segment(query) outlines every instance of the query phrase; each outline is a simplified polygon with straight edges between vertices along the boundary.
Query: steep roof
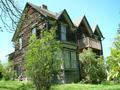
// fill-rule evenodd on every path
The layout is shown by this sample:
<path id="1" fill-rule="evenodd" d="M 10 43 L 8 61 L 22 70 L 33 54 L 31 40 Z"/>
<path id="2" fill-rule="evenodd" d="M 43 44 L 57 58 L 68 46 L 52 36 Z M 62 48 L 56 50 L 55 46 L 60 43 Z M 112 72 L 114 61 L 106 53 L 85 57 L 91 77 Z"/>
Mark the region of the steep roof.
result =
<path id="1" fill-rule="evenodd" d="M 93 29 L 93 33 L 96 34 L 97 33 L 100 37 L 104 39 L 104 36 L 102 34 L 100 29 L 98 25 L 95 25 L 97 26 Z"/>
<path id="2" fill-rule="evenodd" d="M 65 16 L 63 15 L 67 16 L 64 18 L 68 18 L 66 19 L 70 21 L 69 22 L 73 27 L 74 25 L 67 12 L 65 9 L 62 11 L 58 13 L 50 11 L 46 9 L 42 8 L 39 6 L 37 6 L 33 4 L 28 2 L 25 7 L 23 11 L 24 14 L 25 12 L 26 7 L 30 6 L 39 13 L 46 17 L 50 17 L 54 19 L 59 20 L 62 15 Z M 18 27 L 17 25 L 17 30 L 16 30 L 12 39 L 12 41 L 14 41 L 17 35 L 15 34 L 18 33 L 19 29 L 19 27 L 20 27 L 22 22 L 20 20 Z M 21 17 L 22 19 L 22 16 Z"/>
<path id="3" fill-rule="evenodd" d="M 78 27 L 80 26 L 82 22 L 84 22 L 86 27 L 88 31 L 92 36 L 93 32 L 91 28 L 85 15 L 79 19 L 75 21 L 74 20 L 74 24 L 77 28 Z"/>
<path id="4" fill-rule="evenodd" d="M 55 12 L 50 11 L 46 9 L 42 8 L 39 6 L 37 6 L 31 3 L 26 3 L 37 11 L 45 16 L 48 16 L 53 18 L 56 19 L 59 14 Z"/>

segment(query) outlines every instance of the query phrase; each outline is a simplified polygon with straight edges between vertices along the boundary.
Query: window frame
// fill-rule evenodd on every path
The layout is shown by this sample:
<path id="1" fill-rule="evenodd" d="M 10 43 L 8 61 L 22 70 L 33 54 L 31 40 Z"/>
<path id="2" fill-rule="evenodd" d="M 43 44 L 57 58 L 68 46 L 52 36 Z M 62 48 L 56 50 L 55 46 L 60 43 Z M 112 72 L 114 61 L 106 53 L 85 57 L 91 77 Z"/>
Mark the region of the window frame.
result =
<path id="1" fill-rule="evenodd" d="M 36 27 L 33 27 L 31 30 L 32 34 L 34 34 L 38 40 L 39 37 L 40 39 L 41 37 L 41 30 Z M 36 31 L 33 31 L 34 30 Z"/>
<path id="2" fill-rule="evenodd" d="M 61 38 L 60 36 L 61 41 L 66 41 L 67 39 L 67 24 L 65 24 L 61 23 L 60 28 Z"/>
<path id="3" fill-rule="evenodd" d="M 63 57 L 64 55 L 63 61 L 64 59 L 64 69 L 76 69 L 78 67 L 77 62 L 77 52 L 73 50 L 66 49 L 62 52 L 64 52 L 63 55 L 64 53 Z M 67 67 L 66 68 L 65 61 L 65 53 L 68 52 L 69 54 L 69 65 L 71 66 Z M 72 60 L 72 55 L 73 51 L 75 54 L 76 60 Z M 74 66 L 75 64 L 77 66 Z M 74 65 L 73 64 L 74 61 Z"/>

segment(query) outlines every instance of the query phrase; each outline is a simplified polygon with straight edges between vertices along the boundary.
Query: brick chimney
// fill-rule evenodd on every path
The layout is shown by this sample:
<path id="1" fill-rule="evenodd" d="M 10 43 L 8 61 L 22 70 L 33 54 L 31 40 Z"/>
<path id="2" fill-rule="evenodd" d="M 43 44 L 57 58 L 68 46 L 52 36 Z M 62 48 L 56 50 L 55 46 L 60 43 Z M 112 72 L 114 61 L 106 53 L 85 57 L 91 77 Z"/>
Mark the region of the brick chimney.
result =
<path id="1" fill-rule="evenodd" d="M 47 7 L 48 6 L 43 4 L 42 7 L 42 9 L 44 9 L 48 10 Z"/>

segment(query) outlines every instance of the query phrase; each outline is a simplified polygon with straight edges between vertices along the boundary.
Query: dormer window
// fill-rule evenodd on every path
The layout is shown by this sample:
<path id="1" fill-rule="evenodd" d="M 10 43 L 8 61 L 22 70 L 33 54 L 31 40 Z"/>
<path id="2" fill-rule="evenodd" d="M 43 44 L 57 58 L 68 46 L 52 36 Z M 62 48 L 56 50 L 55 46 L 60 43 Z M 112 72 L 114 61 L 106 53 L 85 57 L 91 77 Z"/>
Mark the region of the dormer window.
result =
<path id="1" fill-rule="evenodd" d="M 62 24 L 61 27 L 61 39 L 62 41 L 66 41 L 66 25 Z"/>

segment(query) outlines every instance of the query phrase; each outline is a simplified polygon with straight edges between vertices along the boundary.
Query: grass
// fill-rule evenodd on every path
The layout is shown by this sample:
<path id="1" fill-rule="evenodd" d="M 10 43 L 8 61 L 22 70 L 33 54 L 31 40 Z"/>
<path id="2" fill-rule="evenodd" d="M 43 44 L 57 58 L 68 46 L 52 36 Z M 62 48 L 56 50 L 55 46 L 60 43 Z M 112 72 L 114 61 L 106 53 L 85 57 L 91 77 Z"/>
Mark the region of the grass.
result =
<path id="1" fill-rule="evenodd" d="M 101 84 L 97 85 L 85 84 L 63 84 L 59 85 L 55 85 L 51 87 L 51 90 L 120 90 L 120 85 L 105 85 Z M 0 90 L 34 90 L 36 89 L 32 87 L 34 86 L 30 84 L 25 84 L 25 82 L 13 81 L 0 81 Z"/>
<path id="2" fill-rule="evenodd" d="M 64 85 L 57 85 L 52 87 L 53 89 L 51 90 L 120 90 L 120 85 L 104 85 L 100 84 L 98 85 L 84 84 L 66 84 Z"/>

